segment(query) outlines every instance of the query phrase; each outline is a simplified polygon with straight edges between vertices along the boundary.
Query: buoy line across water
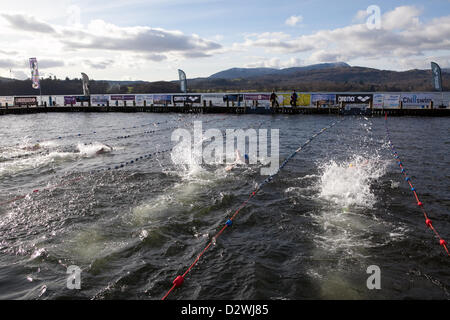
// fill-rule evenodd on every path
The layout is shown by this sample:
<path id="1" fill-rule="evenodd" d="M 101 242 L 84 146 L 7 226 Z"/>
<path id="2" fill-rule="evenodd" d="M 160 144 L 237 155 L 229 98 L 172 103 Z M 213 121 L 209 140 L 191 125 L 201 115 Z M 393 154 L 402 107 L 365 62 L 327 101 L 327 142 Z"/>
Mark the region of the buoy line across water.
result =
<path id="1" fill-rule="evenodd" d="M 207 245 L 201 252 L 190 266 L 183 275 L 180 275 L 175 278 L 172 283 L 172 286 L 162 298 L 161 300 L 165 300 L 170 294 L 174 289 L 180 287 L 184 282 L 186 276 L 198 262 L 200 259 L 211 246 L 211 245 L 215 244 L 218 238 L 227 228 L 232 226 L 234 220 L 239 213 L 249 202 L 262 188 L 266 184 L 272 181 L 274 177 L 280 173 L 280 172 L 295 155 L 304 149 L 308 145 L 316 138 L 320 135 L 340 122 L 345 121 L 343 119 L 336 121 L 332 122 L 329 126 L 323 128 L 318 132 L 313 135 L 284 160 L 283 162 L 275 173 L 271 175 L 258 185 L 245 201 L 242 203 L 234 213 L 233 216 L 228 219 L 225 224 L 218 233 L 214 236 L 212 238 Z"/>
<path id="2" fill-rule="evenodd" d="M 439 240 L 439 243 L 443 248 L 449 257 L 450 253 L 447 246 L 447 241 L 442 238 L 433 225 L 428 213 L 424 208 L 423 202 L 420 200 L 417 192 L 411 181 L 411 178 L 409 177 L 397 151 L 391 140 L 390 133 L 389 129 L 387 125 L 387 112 L 385 115 L 385 126 L 387 139 L 393 155 L 397 162 L 405 181 L 409 184 L 410 189 L 412 192 L 417 203 L 417 205 L 421 210 L 424 216 L 426 226 L 431 229 Z"/>

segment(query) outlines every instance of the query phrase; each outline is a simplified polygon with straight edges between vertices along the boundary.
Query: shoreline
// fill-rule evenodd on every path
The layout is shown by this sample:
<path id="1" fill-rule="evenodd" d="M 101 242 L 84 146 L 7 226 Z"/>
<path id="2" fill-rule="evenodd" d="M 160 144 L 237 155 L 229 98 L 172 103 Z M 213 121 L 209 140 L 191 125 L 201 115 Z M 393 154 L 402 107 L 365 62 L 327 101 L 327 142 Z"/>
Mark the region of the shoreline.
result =
<path id="1" fill-rule="evenodd" d="M 384 116 L 386 112 L 390 116 L 436 116 L 441 117 L 446 116 L 450 116 L 450 109 L 446 108 L 420 109 L 393 109 L 367 108 L 366 110 L 356 109 L 346 110 L 339 107 L 322 107 L 318 108 L 312 107 L 281 107 L 268 109 L 261 107 L 227 106 L 229 107 L 217 106 L 210 106 L 206 107 L 202 106 L 53 106 L 49 107 L 41 106 L 39 107 L 16 107 L 0 108 L 0 115 L 44 113 L 51 112 L 103 112 L 134 113 L 142 112 L 161 113 L 181 113 L 216 114 L 265 114 L 269 115 L 274 114 L 328 114 L 357 115 L 359 114 L 377 116 Z"/>

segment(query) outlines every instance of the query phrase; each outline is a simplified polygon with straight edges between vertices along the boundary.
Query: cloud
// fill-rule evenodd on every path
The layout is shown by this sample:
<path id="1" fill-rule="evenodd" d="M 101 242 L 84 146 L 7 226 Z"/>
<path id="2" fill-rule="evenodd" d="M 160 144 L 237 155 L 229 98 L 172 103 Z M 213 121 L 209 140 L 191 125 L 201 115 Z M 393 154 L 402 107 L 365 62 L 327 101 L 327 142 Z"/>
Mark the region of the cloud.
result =
<path id="1" fill-rule="evenodd" d="M 0 15 L 15 29 L 19 30 L 31 32 L 44 33 L 56 33 L 55 29 L 50 25 L 44 22 L 38 21 L 34 17 L 26 15 L 18 14 L 6 14 L 4 13 Z"/>
<path id="2" fill-rule="evenodd" d="M 24 62 L 11 59 L 0 59 L 0 68 L 10 69 L 13 68 L 23 68 L 24 66 Z"/>
<path id="3" fill-rule="evenodd" d="M 89 60 L 85 60 L 84 59 L 83 64 L 89 68 L 98 69 L 104 70 L 105 69 L 111 66 L 114 62 L 114 60 L 107 59 L 105 60 L 95 61 Z"/>
<path id="4" fill-rule="evenodd" d="M 252 68 L 262 68 L 260 67 L 269 68 L 286 68 L 302 66 L 303 65 L 303 61 L 301 59 L 297 58 L 291 58 L 287 60 L 283 60 L 277 57 L 273 57 L 275 58 L 265 59 L 261 59 L 255 62 L 250 63 L 245 65 L 245 67 Z"/>
<path id="5" fill-rule="evenodd" d="M 272 33 L 257 35 L 248 35 L 243 43 L 237 45 L 252 48 L 264 48 L 267 53 L 278 53 L 287 54 L 300 53 L 309 54 L 308 63 L 319 63 L 324 62 L 347 61 L 354 59 L 377 59 L 396 58 L 400 59 L 410 56 L 424 56 L 427 51 L 442 50 L 450 50 L 450 16 L 436 18 L 423 23 L 419 18 L 421 11 L 413 6 L 402 6 L 385 13 L 381 18 L 381 29 L 369 29 L 365 23 L 351 25 L 339 28 L 327 30 L 321 30 L 308 35 L 303 35 L 294 38 L 284 33 Z M 357 16 L 362 17 L 362 12 Z"/>
<path id="6" fill-rule="evenodd" d="M 38 58 L 38 62 L 39 68 L 45 68 L 45 69 L 61 67 L 65 66 L 65 64 L 63 60 L 49 59 L 43 59 L 39 60 Z M 27 65 L 28 67 L 28 63 L 27 61 Z"/>
<path id="7" fill-rule="evenodd" d="M 206 52 L 219 49 L 223 46 L 215 42 L 204 39 L 196 35 L 186 35 L 179 31 L 170 31 L 159 28 L 141 27 L 119 27 L 105 22 L 101 20 L 94 20 L 88 27 L 87 31 L 83 31 L 63 30 L 59 35 L 61 43 L 65 45 L 67 49 L 76 50 L 82 49 L 99 50 L 128 51 L 143 53 L 155 53 L 180 52 L 188 54 L 191 52 Z"/>
<path id="8" fill-rule="evenodd" d="M 285 24 L 291 26 L 296 26 L 297 24 L 298 23 L 303 21 L 303 17 L 300 15 L 296 16 L 290 16 L 290 17 L 286 19 Z"/>
<path id="9" fill-rule="evenodd" d="M 418 18 L 421 12 L 418 8 L 411 6 L 400 6 L 389 12 L 383 15 L 381 21 L 383 29 L 388 30 L 402 29 L 411 28 L 416 28 L 420 26 L 419 18 Z"/>
<path id="10" fill-rule="evenodd" d="M 167 59 L 167 56 L 162 54 L 158 54 L 152 53 L 144 56 L 142 57 L 146 60 L 149 60 L 157 62 L 163 61 Z"/>
<path id="11" fill-rule="evenodd" d="M 356 14 L 353 19 L 353 23 L 354 22 L 362 23 L 368 16 L 367 10 L 359 10 Z"/>
<path id="12" fill-rule="evenodd" d="M 144 26 L 122 27 L 100 20 L 93 20 L 87 25 L 83 27 L 78 25 L 53 25 L 39 21 L 31 16 L 19 14 L 1 14 L 3 18 L 8 21 L 10 27 L 16 32 L 40 32 L 42 36 L 39 41 L 51 46 L 62 52 L 78 51 L 82 55 L 90 52 L 102 56 L 110 56 L 111 52 L 138 54 L 144 59 L 159 62 L 168 59 L 168 55 L 175 59 L 198 58 L 209 57 L 222 49 L 222 45 L 217 42 L 205 39 L 195 34 L 188 35 L 176 30 L 167 30 L 160 28 L 152 28 Z M 64 66 L 62 61 L 42 61 L 42 66 L 51 67 L 59 67 Z M 97 69 L 104 69 L 107 67 L 102 63 L 93 62 L 90 66 Z"/>

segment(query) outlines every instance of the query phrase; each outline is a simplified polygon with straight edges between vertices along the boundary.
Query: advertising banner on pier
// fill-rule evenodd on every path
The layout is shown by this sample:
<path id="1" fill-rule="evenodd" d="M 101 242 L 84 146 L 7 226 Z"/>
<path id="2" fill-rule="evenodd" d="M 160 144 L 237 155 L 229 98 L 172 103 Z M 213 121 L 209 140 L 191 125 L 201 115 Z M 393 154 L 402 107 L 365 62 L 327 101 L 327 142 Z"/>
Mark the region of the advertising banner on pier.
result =
<path id="1" fill-rule="evenodd" d="M 383 94 L 383 108 L 397 108 L 399 107 L 400 95 Z"/>
<path id="2" fill-rule="evenodd" d="M 249 101 L 255 101 L 270 100 L 270 94 L 244 94 L 244 100 Z"/>
<path id="3" fill-rule="evenodd" d="M 38 63 L 36 58 L 30 58 L 29 60 L 31 72 L 32 88 L 35 89 L 40 89 L 40 83 L 39 76 Z"/>
<path id="4" fill-rule="evenodd" d="M 109 100 L 109 96 L 105 95 L 92 95 L 91 98 L 91 103 L 94 105 L 105 105 L 107 104 Z"/>
<path id="5" fill-rule="evenodd" d="M 270 106 L 270 94 L 244 94 L 244 101 L 251 101 L 251 107 L 255 107 L 257 102 L 258 106 L 259 107 L 266 107 Z"/>
<path id="6" fill-rule="evenodd" d="M 202 94 L 202 100 L 205 101 L 206 101 L 206 105 L 209 106 L 210 104 L 213 106 L 222 106 L 224 105 L 224 101 L 223 100 L 224 94 Z"/>
<path id="7" fill-rule="evenodd" d="M 136 95 L 136 104 L 139 106 L 144 106 L 144 100 L 146 105 L 147 106 L 151 106 L 149 105 L 153 104 L 153 95 L 146 95 L 142 94 L 140 95 Z"/>
<path id="8" fill-rule="evenodd" d="M 158 105 L 167 105 L 171 104 L 172 99 L 172 95 L 153 95 L 153 104 Z"/>
<path id="9" fill-rule="evenodd" d="M 30 106 L 32 105 L 37 106 L 38 102 L 37 97 L 14 97 L 14 105 L 17 106 Z"/>
<path id="10" fill-rule="evenodd" d="M 296 105 L 299 106 L 310 106 L 311 104 L 311 94 L 305 94 L 297 93 L 297 101 Z M 291 103 L 291 95 L 293 94 L 282 94 L 277 96 L 284 98 L 283 99 L 280 104 L 283 106 L 291 106 L 290 101 Z"/>
<path id="11" fill-rule="evenodd" d="M 336 95 L 334 94 L 312 94 L 311 97 L 311 103 L 314 107 L 318 101 L 319 106 L 327 106 L 334 105 L 336 102 Z"/>
<path id="12" fill-rule="evenodd" d="M 338 104 L 342 102 L 342 103 L 347 104 L 369 104 L 372 100 L 373 102 L 373 94 L 337 94 L 336 96 L 336 100 Z"/>
<path id="13" fill-rule="evenodd" d="M 201 95 L 173 95 L 173 102 L 174 104 L 179 103 L 187 103 L 191 104 L 196 103 L 198 104 L 201 103 Z"/>
<path id="14" fill-rule="evenodd" d="M 77 101 L 76 97 L 74 96 L 64 96 L 64 105 L 76 105 Z"/>
<path id="15" fill-rule="evenodd" d="M 384 95 L 382 94 L 374 94 L 373 97 L 373 107 L 376 108 L 383 108 Z"/>
<path id="16" fill-rule="evenodd" d="M 400 99 L 401 99 L 403 106 L 403 108 L 420 108 L 424 109 L 429 107 L 431 101 L 435 100 L 434 99 L 438 100 L 435 94 L 422 93 L 412 94 L 414 93 L 408 94 L 402 94 Z"/>
<path id="17" fill-rule="evenodd" d="M 90 97 L 88 96 L 75 96 L 76 102 L 80 102 L 87 103 L 90 101 Z"/>
<path id="18" fill-rule="evenodd" d="M 111 100 L 114 101 L 135 101 L 135 95 L 111 95 Z"/>
<path id="19" fill-rule="evenodd" d="M 227 101 L 232 102 L 236 102 L 243 101 L 243 95 L 241 94 L 228 94 L 223 96 L 223 101 L 225 102 Z"/>
<path id="20" fill-rule="evenodd" d="M 0 99 L 0 107 L 5 107 L 6 105 L 11 106 L 15 105 L 14 104 L 14 97 L 12 96 L 1 96 Z"/>

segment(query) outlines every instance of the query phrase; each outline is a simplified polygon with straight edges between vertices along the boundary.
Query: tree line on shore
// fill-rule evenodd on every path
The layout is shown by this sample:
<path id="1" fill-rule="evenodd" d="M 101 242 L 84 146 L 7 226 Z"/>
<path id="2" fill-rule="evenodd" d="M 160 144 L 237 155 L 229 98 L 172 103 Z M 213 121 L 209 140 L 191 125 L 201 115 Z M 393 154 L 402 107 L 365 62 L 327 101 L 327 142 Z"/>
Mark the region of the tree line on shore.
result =
<path id="1" fill-rule="evenodd" d="M 382 91 L 391 92 L 433 91 L 432 87 L 430 70 L 412 70 L 400 72 L 358 67 L 349 68 L 335 68 L 323 70 L 314 70 L 306 72 L 300 72 L 286 76 L 265 75 L 247 78 L 228 79 L 206 78 L 188 79 L 188 92 L 269 92 L 273 90 L 280 91 L 289 91 L 293 89 L 306 92 L 318 92 L 322 91 L 337 92 L 378 92 Z M 90 80 L 90 94 L 129 94 L 152 93 L 180 93 L 179 81 L 159 81 L 155 82 L 137 81 L 100 81 Z M 53 78 L 41 79 L 42 95 L 75 95 L 83 92 L 81 79 L 59 79 Z M 1 78 L 0 83 L 0 95 L 4 96 L 19 95 L 36 95 L 40 92 L 31 87 L 31 80 L 14 80 Z M 444 90 L 450 86 L 450 74 L 443 72 L 442 77 Z"/>

